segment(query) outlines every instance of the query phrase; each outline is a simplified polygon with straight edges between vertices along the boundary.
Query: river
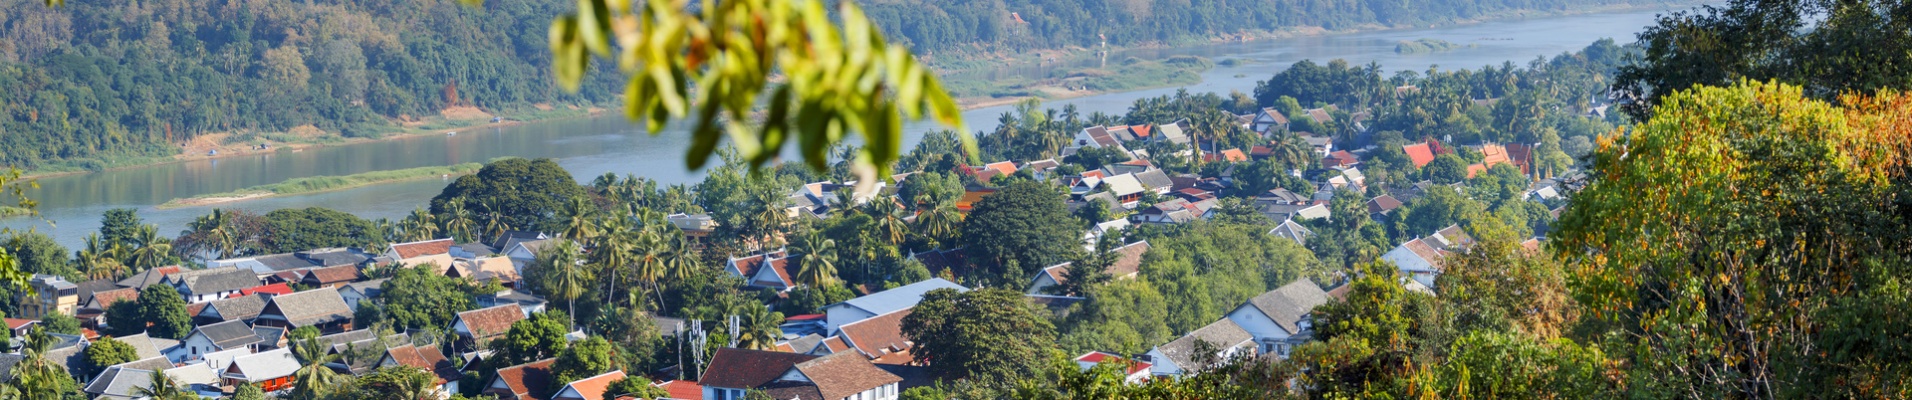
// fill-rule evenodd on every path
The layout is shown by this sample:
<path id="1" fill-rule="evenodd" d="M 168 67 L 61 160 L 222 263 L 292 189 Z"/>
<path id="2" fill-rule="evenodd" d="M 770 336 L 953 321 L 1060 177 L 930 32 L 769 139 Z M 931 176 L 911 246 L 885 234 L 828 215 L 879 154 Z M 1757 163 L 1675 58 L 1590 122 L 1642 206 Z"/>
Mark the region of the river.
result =
<path id="1" fill-rule="evenodd" d="M 15 218 L 0 224 L 15 229 L 38 229 L 71 249 L 77 249 L 86 235 L 100 228 L 99 215 L 112 208 L 136 208 L 147 223 L 158 224 L 163 234 L 178 234 L 193 218 L 209 213 L 210 206 L 158 210 L 155 206 L 172 199 L 228 191 L 305 176 L 332 175 L 482 161 L 505 156 L 556 159 L 582 182 L 607 172 L 636 174 L 668 183 L 692 183 L 702 178 L 699 172 L 687 170 L 682 162 L 689 135 L 682 125 L 652 137 L 614 112 L 604 116 L 461 131 L 454 135 L 428 135 L 393 140 L 321 147 L 302 151 L 196 161 L 39 179 L 40 188 L 28 193 L 41 203 L 42 220 Z M 1448 27 L 1378 31 L 1175 48 L 1116 51 L 1109 60 L 1194 55 L 1220 61 L 1234 57 L 1241 63 L 1204 72 L 1202 82 L 1193 85 L 1097 95 L 1050 102 L 1048 108 L 1075 104 L 1082 113 L 1123 113 L 1136 99 L 1171 94 L 1184 88 L 1192 92 L 1252 91 L 1256 82 L 1297 61 L 1343 59 L 1360 66 L 1375 61 L 1387 71 L 1472 68 L 1512 61 L 1518 64 L 1580 49 L 1602 37 L 1627 42 L 1665 10 L 1646 10 L 1504 20 Z M 279 208 L 327 207 L 371 218 L 401 218 L 439 192 L 448 183 L 440 178 L 320 193 L 253 200 L 222 206 L 263 212 Z M 1395 54 L 1396 42 L 1424 38 L 1476 46 L 1449 51 L 1410 55 Z M 1009 106 L 972 109 L 963 115 L 973 130 L 991 130 Z M 934 125 L 919 123 L 906 126 L 905 151 Z M 982 74 L 1045 74 L 1044 66 L 1020 65 Z"/>

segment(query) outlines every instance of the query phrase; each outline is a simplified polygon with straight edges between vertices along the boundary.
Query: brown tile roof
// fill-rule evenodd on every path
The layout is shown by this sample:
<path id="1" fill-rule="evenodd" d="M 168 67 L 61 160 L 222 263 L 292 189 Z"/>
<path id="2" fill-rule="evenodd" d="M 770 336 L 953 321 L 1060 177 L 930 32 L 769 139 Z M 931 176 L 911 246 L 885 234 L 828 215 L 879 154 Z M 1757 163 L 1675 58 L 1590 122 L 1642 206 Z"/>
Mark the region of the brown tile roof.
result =
<path id="1" fill-rule="evenodd" d="M 511 399 L 522 400 L 539 399 L 531 393 L 544 391 L 549 385 L 552 378 L 549 369 L 556 359 L 547 359 L 539 361 L 510 367 L 498 370 L 493 382 L 502 381 L 510 390 L 502 390 L 488 385 L 484 393 L 498 395 L 500 399 Z"/>
<path id="2" fill-rule="evenodd" d="M 120 289 L 96 292 L 93 299 L 93 304 L 98 308 L 103 310 L 111 306 L 112 303 L 119 301 L 137 301 L 139 290 L 138 288 L 125 288 Z"/>
<path id="3" fill-rule="evenodd" d="M 1379 213 L 1384 214 L 1400 207 L 1404 204 L 1391 195 L 1383 195 L 1370 200 L 1367 205 L 1369 213 Z"/>
<path id="4" fill-rule="evenodd" d="M 315 279 L 321 284 L 329 284 L 355 281 L 360 277 L 358 267 L 353 265 L 343 265 L 333 267 L 319 268 L 308 270 L 307 279 Z"/>
<path id="5" fill-rule="evenodd" d="M 767 264 L 770 269 L 775 273 L 780 282 L 759 281 L 760 286 L 767 286 L 762 284 L 773 284 L 786 287 L 794 285 L 793 275 L 788 268 L 791 258 L 789 257 L 771 259 Z"/>
<path id="6" fill-rule="evenodd" d="M 457 320 L 463 322 L 474 338 L 482 340 L 504 334 L 508 331 L 511 325 L 517 321 L 524 319 L 523 310 L 515 303 L 457 313 Z"/>
<path id="7" fill-rule="evenodd" d="M 902 378 L 878 368 L 867 359 L 853 354 L 839 353 L 797 364 L 793 366 L 813 383 L 824 399 L 842 399 L 889 384 L 902 382 Z"/>
<path id="8" fill-rule="evenodd" d="M 1444 258 L 1440 251 L 1429 245 L 1420 239 L 1415 239 L 1403 244 L 1404 246 L 1418 257 L 1426 261 L 1436 270 L 1441 270 Z"/>
<path id="9" fill-rule="evenodd" d="M 1151 249 L 1151 245 L 1146 241 L 1135 242 L 1115 250 L 1121 256 L 1105 271 L 1111 276 L 1117 278 L 1132 277 L 1138 272 L 1145 253 Z"/>
<path id="10" fill-rule="evenodd" d="M 702 375 L 701 386 L 740 389 L 751 389 L 760 387 L 775 381 L 796 364 L 819 358 L 811 355 L 730 348 L 721 348 L 713 356 L 708 366 Z"/>
<path id="11" fill-rule="evenodd" d="M 908 350 L 912 345 L 901 331 L 901 321 L 912 312 L 913 308 L 902 310 L 839 326 L 840 335 L 859 351 L 869 358 L 878 358 L 890 353 Z"/>
<path id="12" fill-rule="evenodd" d="M 493 279 L 508 282 L 515 282 L 521 279 L 516 267 L 508 257 L 499 256 L 495 257 L 476 259 L 466 263 L 466 271 L 460 271 L 468 274 L 471 279 Z"/>
<path id="13" fill-rule="evenodd" d="M 575 399 L 584 400 L 601 400 L 609 387 L 613 382 L 624 379 L 626 375 L 622 370 L 615 370 L 604 374 L 568 383 L 566 386 L 579 394 Z M 561 398 L 570 399 L 575 398 L 567 396 Z"/>
<path id="14" fill-rule="evenodd" d="M 401 365 L 423 369 L 431 372 L 439 379 L 439 383 L 454 381 L 461 378 L 461 374 L 453 364 L 440 351 L 436 345 L 414 346 L 409 344 L 388 349 L 387 354 L 393 361 Z"/>
<path id="15" fill-rule="evenodd" d="M 839 336 L 833 336 L 826 339 L 820 343 L 820 346 L 828 351 L 828 353 L 833 354 L 846 351 L 852 348 Z"/>
<path id="16" fill-rule="evenodd" d="M 1064 263 L 1048 267 L 1042 270 L 1042 273 L 1047 275 L 1059 285 L 1067 283 L 1069 278 L 1068 275 L 1068 268 L 1073 264 L 1070 262 L 1064 262 Z"/>
<path id="17" fill-rule="evenodd" d="M 673 380 L 675 381 L 664 382 L 659 386 L 665 389 L 671 399 L 694 400 L 702 400 L 702 385 L 695 381 L 683 380 Z"/>
<path id="18" fill-rule="evenodd" d="M 408 259 L 422 256 L 440 254 L 449 254 L 450 248 L 454 245 L 453 240 L 449 238 L 409 243 L 393 244 L 392 249 L 400 259 Z"/>

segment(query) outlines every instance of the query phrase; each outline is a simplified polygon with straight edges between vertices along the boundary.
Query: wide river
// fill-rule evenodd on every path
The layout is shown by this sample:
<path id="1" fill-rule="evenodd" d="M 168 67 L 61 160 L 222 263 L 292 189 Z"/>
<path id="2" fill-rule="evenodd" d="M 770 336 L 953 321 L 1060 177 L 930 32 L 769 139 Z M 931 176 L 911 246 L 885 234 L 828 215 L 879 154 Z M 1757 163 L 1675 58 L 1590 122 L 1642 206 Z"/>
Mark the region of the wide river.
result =
<path id="1" fill-rule="evenodd" d="M 41 203 L 43 217 L 53 223 L 19 217 L 3 223 L 13 229 L 36 229 L 50 234 L 67 247 L 77 250 L 84 236 L 98 229 L 100 213 L 113 208 L 137 208 L 147 223 L 156 223 L 166 235 L 180 232 L 195 217 L 209 213 L 210 206 L 159 210 L 154 206 L 172 199 L 228 191 L 305 176 L 335 175 L 480 161 L 506 156 L 556 159 L 582 182 L 607 172 L 645 176 L 667 183 L 690 183 L 701 179 L 701 172 L 687 170 L 682 160 L 689 134 L 680 126 L 656 136 L 647 135 L 616 112 L 605 116 L 461 131 L 454 135 L 428 135 L 395 140 L 314 148 L 299 152 L 207 160 L 39 179 L 40 188 L 28 193 Z M 1580 49 L 1601 37 L 1627 42 L 1666 9 L 1507 20 L 1438 28 L 1391 30 L 1164 49 L 1143 49 L 1114 53 L 1110 59 L 1198 55 L 1219 61 L 1235 57 L 1243 62 L 1231 67 L 1218 67 L 1203 74 L 1203 81 L 1194 85 L 1097 95 L 1047 103 L 1048 108 L 1074 104 L 1084 115 L 1097 111 L 1121 115 L 1136 99 L 1171 94 L 1184 87 L 1192 92 L 1252 91 L 1256 82 L 1297 61 L 1345 59 L 1354 64 L 1379 63 L 1386 71 L 1470 68 L 1513 62 L 1519 64 Z M 327 207 L 371 218 L 400 218 L 438 193 L 447 183 L 439 178 L 304 195 L 262 199 L 222 205 L 261 212 L 282 208 Z M 1430 54 L 1403 55 L 1393 52 L 1396 42 L 1426 38 L 1475 46 Z M 1007 106 L 968 110 L 964 118 L 973 130 L 991 130 Z M 1022 65 L 1002 68 L 994 74 L 1045 74 L 1044 66 Z M 926 131 L 937 128 L 927 124 L 908 125 L 905 151 Z"/>

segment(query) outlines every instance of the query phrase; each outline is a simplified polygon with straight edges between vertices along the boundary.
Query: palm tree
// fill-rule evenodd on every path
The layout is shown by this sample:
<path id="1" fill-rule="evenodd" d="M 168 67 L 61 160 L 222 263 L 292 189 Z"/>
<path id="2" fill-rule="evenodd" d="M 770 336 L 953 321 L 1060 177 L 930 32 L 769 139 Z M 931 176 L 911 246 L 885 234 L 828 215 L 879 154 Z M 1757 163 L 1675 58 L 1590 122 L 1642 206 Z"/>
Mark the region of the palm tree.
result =
<path id="1" fill-rule="evenodd" d="M 86 273 L 89 279 L 111 279 L 116 280 L 127 274 L 126 265 L 120 261 L 122 253 L 127 253 L 120 244 L 105 245 L 97 233 L 87 235 L 84 240 L 85 246 L 80 250 L 76 252 L 76 259 L 81 270 Z"/>
<path id="2" fill-rule="evenodd" d="M 513 229 L 505 219 L 504 213 L 498 211 L 487 202 L 479 203 L 484 209 L 485 227 L 486 237 L 490 239 L 495 239 L 503 235 L 507 231 Z M 500 249 L 501 251 L 506 249 Z"/>
<path id="3" fill-rule="evenodd" d="M 423 241 L 436 239 L 440 228 L 436 222 L 436 217 L 421 207 L 416 209 L 401 223 L 405 232 L 407 241 Z"/>
<path id="4" fill-rule="evenodd" d="M 134 240 L 137 246 L 130 254 L 131 266 L 136 270 L 143 271 L 162 266 L 168 259 L 173 248 L 171 240 L 157 233 L 157 225 L 143 225 L 135 234 Z"/>
<path id="5" fill-rule="evenodd" d="M 290 398 L 297 400 L 316 400 L 325 398 L 334 390 L 344 382 L 342 376 L 325 365 L 340 360 L 341 354 L 330 354 L 328 346 L 315 338 L 307 338 L 294 342 L 291 350 L 303 366 L 294 372 L 294 385 Z"/>
<path id="6" fill-rule="evenodd" d="M 467 202 L 463 197 L 453 199 L 445 204 L 445 213 L 444 228 L 447 233 L 461 241 L 468 241 L 475 240 L 477 223 L 471 211 L 463 205 Z"/>
<path id="7" fill-rule="evenodd" d="M 587 243 L 593 240 L 599 233 L 593 220 L 596 213 L 596 207 L 583 197 L 572 197 L 567 204 L 561 227 L 560 236 L 573 240 Z"/>
<path id="8" fill-rule="evenodd" d="M 760 244 L 765 248 L 769 248 L 773 237 L 777 236 L 783 227 L 791 223 L 791 218 L 784 204 L 785 198 L 780 196 L 773 189 L 757 190 L 753 195 L 753 205 L 757 208 L 751 219 L 754 224 L 753 228 L 760 233 Z"/>
<path id="9" fill-rule="evenodd" d="M 610 289 L 605 292 L 607 304 L 616 289 L 616 285 L 624 281 L 623 269 L 632 264 L 639 245 L 639 234 L 629 227 L 627 218 L 620 214 L 605 218 L 601 218 L 598 224 L 599 235 L 589 257 L 589 263 L 602 273 Z"/>
<path id="10" fill-rule="evenodd" d="M 580 265 L 582 250 L 576 241 L 567 240 L 560 243 L 538 259 L 538 265 L 546 275 L 542 281 L 542 289 L 549 295 L 566 301 L 568 322 L 571 328 L 575 329 L 575 317 L 571 317 L 575 312 L 575 300 L 584 295 L 586 290 L 591 287 L 593 278 L 591 271 Z"/>
<path id="11" fill-rule="evenodd" d="M 211 244 L 217 252 L 219 258 L 233 258 L 238 242 L 230 216 L 219 209 L 214 209 L 209 215 L 200 217 L 193 224 L 195 230 L 205 232 L 205 241 Z"/>
<path id="12" fill-rule="evenodd" d="M 159 400 L 194 400 L 199 397 L 195 394 L 190 394 L 183 390 L 181 384 L 168 375 L 159 370 L 153 370 L 149 378 L 151 384 L 147 387 L 140 387 L 135 389 L 135 397 L 144 397 Z"/>
<path id="13" fill-rule="evenodd" d="M 46 356 L 54 340 L 51 336 L 45 333 L 44 329 L 36 326 L 28 336 L 27 342 L 21 351 L 24 358 L 15 365 L 11 371 L 13 379 L 6 384 L 14 389 L 19 398 L 38 399 L 46 399 L 61 398 L 66 385 L 72 382 L 65 368 Z"/>
<path id="14" fill-rule="evenodd" d="M 776 342 L 782 337 L 780 327 L 785 317 L 780 312 L 771 312 L 765 305 L 753 303 L 740 307 L 741 312 L 736 314 L 740 318 L 739 332 L 735 332 L 739 348 L 761 350 L 773 349 Z"/>
<path id="15" fill-rule="evenodd" d="M 888 198 L 877 198 L 867 203 L 864 208 L 865 212 L 873 218 L 875 229 L 882 241 L 893 246 L 899 246 L 907 239 L 909 232 L 908 227 L 903 219 L 901 207 L 894 201 Z"/>
<path id="16" fill-rule="evenodd" d="M 1270 158 L 1278 164 L 1291 169 L 1301 166 L 1308 166 L 1314 158 L 1313 146 L 1298 134 L 1286 134 L 1269 143 L 1271 151 Z"/>
<path id="17" fill-rule="evenodd" d="M 924 236 L 936 241 L 940 244 L 948 241 L 954 236 L 962 221 L 962 215 L 952 204 L 941 204 L 923 212 L 917 219 L 917 231 Z"/>
<path id="18" fill-rule="evenodd" d="M 834 282 L 836 275 L 836 269 L 834 265 L 836 258 L 835 241 L 831 239 L 824 239 L 819 235 L 812 234 L 806 237 L 798 251 L 802 254 L 800 261 L 800 269 L 796 278 L 798 282 L 814 288 L 821 288 Z"/>

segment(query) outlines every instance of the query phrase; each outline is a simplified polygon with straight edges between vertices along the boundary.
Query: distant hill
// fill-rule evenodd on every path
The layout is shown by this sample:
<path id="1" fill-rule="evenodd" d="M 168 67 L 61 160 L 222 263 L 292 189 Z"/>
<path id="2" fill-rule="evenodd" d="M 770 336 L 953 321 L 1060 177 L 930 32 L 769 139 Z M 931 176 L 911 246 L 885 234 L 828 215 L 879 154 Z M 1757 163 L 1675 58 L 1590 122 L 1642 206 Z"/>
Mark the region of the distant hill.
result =
<path id="1" fill-rule="evenodd" d="M 0 164 L 31 168 L 65 160 L 99 160 L 173 154 L 192 137 L 210 132 L 247 131 L 281 132 L 305 125 L 347 136 L 367 136 L 395 130 L 401 117 L 433 116 L 450 106 L 476 106 L 489 109 L 527 109 L 536 103 L 578 103 L 613 99 L 618 87 L 616 74 L 599 74 L 576 95 L 564 93 L 551 84 L 547 38 L 549 21 L 576 3 L 556 0 L 486 0 L 482 8 L 465 7 L 451 0 L 219 0 L 69 1 L 61 8 L 48 8 L 39 0 L 0 0 L 0 150 Z"/>
<path id="2" fill-rule="evenodd" d="M 1661 1 L 1595 0 L 1205 0 L 869 0 L 863 2 L 867 12 L 897 42 L 909 44 L 920 52 L 1008 51 L 1097 45 L 1104 34 L 1111 45 L 1175 42 L 1295 28 L 1349 29 L 1366 26 L 1399 27 L 1449 23 L 1526 11 L 1561 12 L 1631 4 L 1657 4 Z"/>

